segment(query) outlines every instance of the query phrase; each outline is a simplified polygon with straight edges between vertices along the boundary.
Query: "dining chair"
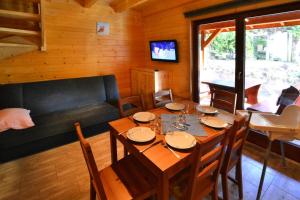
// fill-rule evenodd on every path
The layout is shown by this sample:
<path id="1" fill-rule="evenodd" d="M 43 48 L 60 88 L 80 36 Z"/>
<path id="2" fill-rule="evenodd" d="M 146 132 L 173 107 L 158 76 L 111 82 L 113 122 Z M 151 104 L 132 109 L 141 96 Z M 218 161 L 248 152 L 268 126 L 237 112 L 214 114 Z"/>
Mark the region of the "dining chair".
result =
<path id="1" fill-rule="evenodd" d="M 143 96 L 141 95 L 134 95 L 136 96 L 131 96 L 123 98 L 119 98 L 118 102 L 119 110 L 121 117 L 126 117 L 131 115 L 137 112 L 143 111 L 145 107 L 144 104 Z"/>
<path id="2" fill-rule="evenodd" d="M 97 195 L 98 199 L 104 200 L 111 199 L 115 200 L 138 199 L 145 199 L 155 195 L 157 191 L 156 187 L 157 183 L 155 176 L 144 167 L 131 155 L 121 159 L 117 163 L 107 167 L 99 171 L 90 145 L 85 139 L 84 137 L 79 123 L 77 122 L 75 125 L 77 135 L 79 139 L 81 148 L 84 156 L 89 173 L 90 177 L 90 199 L 95 200 Z"/>
<path id="3" fill-rule="evenodd" d="M 217 88 L 212 88 L 211 93 L 211 99 L 210 106 L 212 106 L 216 108 L 222 109 L 231 113 L 235 113 L 236 107 L 236 102 L 237 94 L 235 93 L 223 90 L 215 89 Z"/>
<path id="4" fill-rule="evenodd" d="M 242 152 L 249 128 L 249 121 L 250 123 L 252 113 L 251 112 L 246 115 L 239 115 L 237 119 L 236 118 L 234 122 L 228 137 L 229 141 L 227 146 L 223 163 L 221 170 L 222 185 L 223 197 L 224 200 L 228 200 L 230 199 L 228 191 L 228 179 L 229 179 L 238 185 L 239 199 L 243 199 L 243 195 L 242 172 Z M 235 166 L 235 178 L 230 177 L 228 174 Z"/>
<path id="5" fill-rule="evenodd" d="M 255 85 L 246 89 L 245 88 L 245 93 L 246 103 L 252 105 L 256 104 L 257 102 L 258 104 L 258 98 L 257 100 L 259 90 L 261 86 L 261 84 L 256 84 L 258 85 Z"/>
<path id="6" fill-rule="evenodd" d="M 173 98 L 172 91 L 171 89 L 167 89 L 165 90 L 161 90 L 157 92 L 153 92 L 153 104 L 155 108 L 161 107 L 168 103 L 173 102 Z"/>
<path id="7" fill-rule="evenodd" d="M 221 165 L 223 160 L 224 154 L 224 149 L 226 145 L 227 137 L 228 133 L 230 129 L 226 128 L 219 132 L 212 137 L 210 137 L 206 142 L 199 141 L 193 153 L 193 162 L 190 168 L 181 173 L 171 181 L 172 187 L 174 190 L 172 191 L 176 199 L 192 200 L 196 200 L 202 199 L 210 194 L 211 194 L 213 200 L 218 200 L 218 177 L 220 173 Z"/>

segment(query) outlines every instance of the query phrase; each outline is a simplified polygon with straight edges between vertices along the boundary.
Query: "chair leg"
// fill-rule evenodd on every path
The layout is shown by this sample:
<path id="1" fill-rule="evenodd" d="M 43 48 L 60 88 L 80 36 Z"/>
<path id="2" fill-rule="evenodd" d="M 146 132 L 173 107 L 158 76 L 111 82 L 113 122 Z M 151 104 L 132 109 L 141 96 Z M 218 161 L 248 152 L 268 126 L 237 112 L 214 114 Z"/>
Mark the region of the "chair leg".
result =
<path id="1" fill-rule="evenodd" d="M 125 147 L 124 145 L 124 156 L 125 158 L 128 154 L 128 152 L 126 148 Z"/>
<path id="2" fill-rule="evenodd" d="M 90 200 L 96 200 L 96 192 L 91 181 L 90 182 Z"/>
<path id="3" fill-rule="evenodd" d="M 222 186 L 223 200 L 227 200 L 229 199 L 228 194 L 228 182 L 227 173 L 223 173 L 221 174 L 222 182 Z"/>
<path id="4" fill-rule="evenodd" d="M 285 155 L 284 142 L 282 141 L 280 141 L 280 145 L 281 155 L 281 160 L 283 167 L 286 167 Z"/>
<path id="5" fill-rule="evenodd" d="M 218 200 L 218 184 L 216 183 L 212 192 L 212 200 Z"/>
<path id="6" fill-rule="evenodd" d="M 242 173 L 242 160 L 240 159 L 237 164 L 236 167 L 236 178 L 238 185 L 239 195 L 239 199 L 243 199 L 243 188 Z"/>

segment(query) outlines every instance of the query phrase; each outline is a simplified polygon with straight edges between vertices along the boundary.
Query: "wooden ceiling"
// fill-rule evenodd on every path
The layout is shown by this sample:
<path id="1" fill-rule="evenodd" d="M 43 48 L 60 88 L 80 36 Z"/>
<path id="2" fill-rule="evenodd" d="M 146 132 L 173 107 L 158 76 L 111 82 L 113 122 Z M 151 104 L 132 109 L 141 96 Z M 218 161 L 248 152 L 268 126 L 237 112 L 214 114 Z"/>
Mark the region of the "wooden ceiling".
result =
<path id="1" fill-rule="evenodd" d="M 154 13 L 168 9 L 176 8 L 182 6 L 187 5 L 193 3 L 201 4 L 201 8 L 202 6 L 204 7 L 217 4 L 234 1 L 235 0 L 209 0 L 211 1 L 203 0 L 104 0 L 117 12 L 121 12 L 125 11 L 129 9 L 135 9 L 140 11 L 145 15 L 150 15 Z M 187 6 L 187 10 L 195 8 L 193 6 L 193 5 L 191 7 Z"/>
<path id="2" fill-rule="evenodd" d="M 132 8 L 136 8 L 141 5 L 146 3 L 147 2 L 152 1 L 150 0 L 107 0 L 112 8 L 117 12 L 122 12 Z"/>
<path id="3" fill-rule="evenodd" d="M 169 10 L 177 9 L 181 11 L 183 13 L 188 11 L 193 10 L 196 8 L 203 8 L 226 3 L 235 1 L 237 0 L 107 0 L 105 1 L 109 1 L 110 5 L 118 12 L 120 12 L 124 11 L 128 9 L 133 9 L 141 11 L 142 15 L 145 16 L 150 16 L 157 13 L 163 12 Z M 267 0 L 270 1 L 277 1 L 275 0 Z"/>

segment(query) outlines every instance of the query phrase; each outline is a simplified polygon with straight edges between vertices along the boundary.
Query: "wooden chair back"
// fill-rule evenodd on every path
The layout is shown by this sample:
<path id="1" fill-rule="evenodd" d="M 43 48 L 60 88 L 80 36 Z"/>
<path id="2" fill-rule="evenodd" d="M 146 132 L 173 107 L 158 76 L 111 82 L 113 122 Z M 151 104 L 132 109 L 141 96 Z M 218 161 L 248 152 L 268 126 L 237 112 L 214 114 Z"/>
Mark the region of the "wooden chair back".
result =
<path id="1" fill-rule="evenodd" d="M 256 84 L 258 85 L 255 85 L 247 89 L 245 89 L 245 97 L 247 98 L 246 103 L 250 104 L 251 105 L 257 104 L 258 102 L 257 96 L 258 96 L 259 89 L 261 86 L 261 84 Z"/>
<path id="2" fill-rule="evenodd" d="M 223 90 L 215 89 L 217 88 L 212 88 L 211 93 L 211 99 L 210 106 L 212 106 L 216 108 L 222 109 L 231 113 L 235 113 L 236 107 L 236 100 L 237 96 L 236 93 L 231 92 Z"/>
<path id="3" fill-rule="evenodd" d="M 226 152 L 222 169 L 222 172 L 226 173 L 232 169 L 237 163 L 242 156 L 242 151 L 245 141 L 246 140 L 249 127 L 249 123 L 251 118 L 252 113 L 251 113 L 247 116 L 249 117 L 244 116 L 240 116 L 236 119 L 235 120 L 230 132 L 229 136 L 229 140 Z"/>
<path id="4" fill-rule="evenodd" d="M 137 112 L 144 111 L 145 105 L 144 107 L 144 103 L 143 96 L 141 95 L 137 95 L 135 96 L 131 96 L 123 98 L 120 98 L 118 102 L 119 110 L 121 117 L 124 117 L 129 116 Z"/>
<path id="5" fill-rule="evenodd" d="M 157 92 L 154 92 L 153 95 L 153 103 L 154 107 L 161 107 L 168 103 L 173 102 L 173 98 L 172 91 L 171 89 L 166 89 L 168 90 L 161 90 Z"/>
<path id="6" fill-rule="evenodd" d="M 222 131 L 216 134 L 207 141 L 203 142 L 197 142 L 199 143 L 196 147 L 194 154 L 195 161 L 192 166 L 192 174 L 191 174 L 188 188 L 187 193 L 187 199 L 192 200 L 197 199 L 201 199 L 206 196 L 213 190 L 216 196 L 217 191 L 218 177 L 223 159 L 224 155 L 224 148 L 226 145 L 227 136 L 229 129 L 226 128 Z"/>
<path id="7" fill-rule="evenodd" d="M 96 164 L 95 159 L 92 152 L 90 144 L 86 141 L 82 133 L 82 131 L 79 123 L 78 122 L 74 124 L 76 129 L 76 132 L 80 142 L 81 147 L 86 163 L 90 175 L 91 187 L 93 187 L 95 189 L 98 199 L 102 199 L 107 200 L 104 189 L 103 184 L 100 178 L 98 169 Z"/>

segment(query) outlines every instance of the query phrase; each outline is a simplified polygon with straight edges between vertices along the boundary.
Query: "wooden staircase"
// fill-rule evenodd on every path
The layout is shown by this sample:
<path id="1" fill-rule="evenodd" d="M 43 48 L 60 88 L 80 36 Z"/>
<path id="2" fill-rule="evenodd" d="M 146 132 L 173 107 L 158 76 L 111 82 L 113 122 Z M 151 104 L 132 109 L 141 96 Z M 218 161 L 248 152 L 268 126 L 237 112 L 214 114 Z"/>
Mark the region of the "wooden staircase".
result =
<path id="1" fill-rule="evenodd" d="M 0 60 L 33 51 L 39 50 L 46 51 L 45 33 L 44 26 L 44 21 L 43 8 L 44 0 L 1 0 L 0 3 Z"/>

